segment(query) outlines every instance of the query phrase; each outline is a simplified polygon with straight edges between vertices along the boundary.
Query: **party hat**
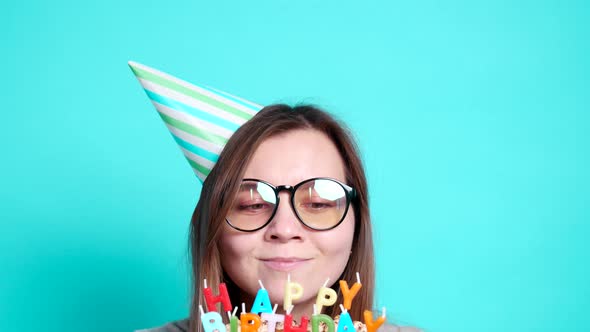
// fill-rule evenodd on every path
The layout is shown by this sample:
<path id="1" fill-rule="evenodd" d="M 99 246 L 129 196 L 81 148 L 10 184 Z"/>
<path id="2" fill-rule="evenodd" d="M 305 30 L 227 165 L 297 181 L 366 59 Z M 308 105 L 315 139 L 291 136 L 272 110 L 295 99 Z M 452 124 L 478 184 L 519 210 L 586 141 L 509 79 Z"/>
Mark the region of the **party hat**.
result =
<path id="1" fill-rule="evenodd" d="M 251 118 L 260 110 L 262 106 L 219 90 L 204 86 L 197 86 L 165 73 L 130 60 L 129 65 L 175 140 L 195 173 L 202 183 L 218 159 L 220 153 L 230 137 L 242 124 Z"/>

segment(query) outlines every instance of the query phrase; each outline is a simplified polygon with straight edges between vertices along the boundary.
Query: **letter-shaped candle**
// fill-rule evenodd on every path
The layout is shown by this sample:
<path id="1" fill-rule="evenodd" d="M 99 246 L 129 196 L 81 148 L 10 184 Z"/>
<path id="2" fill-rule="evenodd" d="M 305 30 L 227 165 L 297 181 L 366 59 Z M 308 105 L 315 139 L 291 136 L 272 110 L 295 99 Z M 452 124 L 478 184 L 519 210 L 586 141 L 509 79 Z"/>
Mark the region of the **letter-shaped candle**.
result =
<path id="1" fill-rule="evenodd" d="M 365 324 L 367 328 L 367 332 L 376 332 L 379 327 L 384 323 L 385 319 L 385 315 L 380 316 L 379 318 L 374 321 L 373 320 L 373 316 L 371 311 L 365 309 L 364 314 L 364 318 Z"/>
<path id="2" fill-rule="evenodd" d="M 275 332 L 276 328 L 276 323 L 279 322 L 284 322 L 285 316 L 281 314 L 267 313 L 263 313 L 262 312 L 261 317 L 262 320 L 267 322 L 267 326 L 268 332 Z"/>
<path id="3" fill-rule="evenodd" d="M 332 289 L 328 287 L 326 287 L 328 280 L 326 280 L 326 282 L 323 287 L 322 286 L 318 292 L 318 294 L 316 300 L 316 305 L 318 312 L 321 312 L 324 305 L 326 306 L 330 306 L 334 304 L 337 300 L 337 296 L 336 292 Z"/>
<path id="4" fill-rule="evenodd" d="M 345 280 L 340 280 L 340 287 L 344 298 L 344 302 L 343 304 L 346 309 L 349 310 L 351 309 L 352 301 L 362 286 L 360 282 L 355 282 L 352 287 L 352 288 L 349 289 L 348 284 Z"/>
<path id="5" fill-rule="evenodd" d="M 330 316 L 323 314 L 315 314 L 317 315 L 312 315 L 311 321 L 312 325 L 312 332 L 320 332 L 319 326 L 320 322 L 324 322 L 326 324 L 327 328 L 327 332 L 335 332 L 335 326 L 334 322 Z"/>
<path id="6" fill-rule="evenodd" d="M 253 313 L 243 313 L 245 314 L 241 314 L 240 318 L 241 324 L 241 332 L 258 332 L 258 328 L 260 327 L 261 323 L 260 317 L 257 315 Z"/>
<path id="7" fill-rule="evenodd" d="M 286 316 L 285 314 L 284 327 L 284 332 L 307 332 L 307 328 L 309 320 L 310 319 L 306 316 L 304 314 L 301 318 L 301 323 L 299 326 L 293 325 L 293 316 L 289 314 L 287 314 Z"/>
<path id="8" fill-rule="evenodd" d="M 223 322 L 221 315 L 218 312 L 212 311 L 201 315 L 201 319 L 203 326 L 205 332 L 225 332 L 226 328 Z"/>
<path id="9" fill-rule="evenodd" d="M 290 275 L 288 275 L 288 279 L 286 283 L 285 289 L 284 300 L 284 304 L 283 308 L 286 312 L 291 306 L 293 300 L 296 300 L 300 298 L 303 294 L 303 288 L 299 283 L 293 282 L 290 281 Z"/>
<path id="10" fill-rule="evenodd" d="M 259 313 L 272 313 L 273 311 L 270 299 L 267 291 L 264 287 L 261 281 L 259 280 L 260 285 L 261 289 L 258 291 L 250 312 L 258 314 Z"/>
<path id="11" fill-rule="evenodd" d="M 237 316 L 231 316 L 230 321 L 230 332 L 238 332 L 238 328 L 240 321 Z"/>
<path id="12" fill-rule="evenodd" d="M 338 323 L 337 332 L 355 332 L 355 328 L 350 315 L 347 311 L 343 311 L 340 316 L 340 318 Z"/>
<path id="13" fill-rule="evenodd" d="M 225 283 L 220 283 L 219 288 L 219 296 L 214 296 L 211 288 L 204 287 L 204 293 L 208 311 L 216 311 L 216 304 L 220 302 L 222 303 L 223 311 L 231 311 L 232 307 L 231 303 Z"/>

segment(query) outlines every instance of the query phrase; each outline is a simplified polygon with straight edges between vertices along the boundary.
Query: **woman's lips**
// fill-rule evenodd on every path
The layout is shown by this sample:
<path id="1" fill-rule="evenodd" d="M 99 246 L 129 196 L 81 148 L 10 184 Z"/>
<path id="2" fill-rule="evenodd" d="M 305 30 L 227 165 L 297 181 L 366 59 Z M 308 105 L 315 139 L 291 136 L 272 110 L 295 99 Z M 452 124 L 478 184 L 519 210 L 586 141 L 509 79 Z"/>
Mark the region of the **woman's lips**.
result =
<path id="1" fill-rule="evenodd" d="M 295 269 L 299 267 L 309 261 L 310 259 L 303 258 L 287 257 L 274 257 L 270 258 L 260 259 L 267 267 L 274 270 L 287 272 Z"/>

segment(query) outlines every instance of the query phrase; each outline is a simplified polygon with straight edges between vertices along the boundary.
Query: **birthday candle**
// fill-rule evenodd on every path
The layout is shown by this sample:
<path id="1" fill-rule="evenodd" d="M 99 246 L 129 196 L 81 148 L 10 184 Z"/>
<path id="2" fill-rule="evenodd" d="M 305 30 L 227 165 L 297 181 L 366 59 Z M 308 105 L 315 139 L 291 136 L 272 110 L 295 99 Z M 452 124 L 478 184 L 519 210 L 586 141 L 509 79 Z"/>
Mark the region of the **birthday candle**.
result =
<path id="1" fill-rule="evenodd" d="M 385 315 L 385 308 L 382 309 L 382 314 L 378 319 L 374 320 L 373 321 L 373 316 L 371 311 L 367 310 L 364 311 L 364 318 L 365 324 L 367 328 L 367 332 L 376 332 L 376 331 L 385 321 L 386 316 Z"/>
<path id="2" fill-rule="evenodd" d="M 293 325 L 293 316 L 289 314 L 287 314 L 286 316 L 285 314 L 284 325 L 284 332 L 307 332 L 307 328 L 309 320 L 310 319 L 306 316 L 304 314 L 301 318 L 301 323 L 299 326 Z"/>
<path id="3" fill-rule="evenodd" d="M 348 284 L 345 280 L 340 280 L 340 287 L 344 298 L 344 302 L 343 304 L 346 309 L 350 311 L 352 303 L 353 298 L 357 295 L 358 291 L 361 289 L 362 285 L 360 281 L 360 276 L 358 272 L 356 274 L 357 278 L 357 282 L 353 284 L 353 287 L 349 289 Z"/>
<path id="4" fill-rule="evenodd" d="M 337 332 L 355 332 L 355 328 L 350 315 L 347 310 L 342 306 L 344 305 L 340 305 L 340 306 L 342 310 L 338 324 Z"/>
<path id="5" fill-rule="evenodd" d="M 205 332 L 225 332 L 226 329 L 223 323 L 221 315 L 217 312 L 213 311 L 204 313 L 202 306 L 198 306 L 200 307 L 201 314 L 200 318 Z"/>
<path id="6" fill-rule="evenodd" d="M 324 322 L 326 324 L 327 328 L 327 332 L 335 332 L 335 325 L 333 320 L 330 316 L 323 314 L 314 314 L 316 315 L 312 315 L 311 321 L 312 325 L 312 332 L 320 332 L 319 326 L 320 322 Z"/>
<path id="7" fill-rule="evenodd" d="M 230 316 L 230 332 L 238 332 L 239 319 L 235 316 L 236 310 L 237 312 L 238 307 L 235 307 L 234 310 Z"/>
<path id="8" fill-rule="evenodd" d="M 231 303 L 225 283 L 219 283 L 219 295 L 215 296 L 213 295 L 213 291 L 207 287 L 206 278 L 204 281 L 204 288 L 203 290 L 208 310 L 209 311 L 216 311 L 216 304 L 220 302 L 222 303 L 223 311 L 231 311 L 232 307 Z"/>
<path id="9" fill-rule="evenodd" d="M 290 275 L 288 275 L 288 278 L 286 283 L 285 290 L 283 308 L 285 311 L 289 309 L 292 305 L 292 301 L 295 300 L 299 299 L 303 294 L 303 287 L 299 284 L 295 282 L 291 282 L 290 279 Z"/>
<path id="10" fill-rule="evenodd" d="M 232 316 L 230 320 L 230 332 L 238 332 L 238 328 L 240 321 L 236 316 Z"/>
<path id="11" fill-rule="evenodd" d="M 244 313 L 240 315 L 241 328 L 241 332 L 258 332 L 258 328 L 260 327 L 261 323 L 260 317 L 257 315 L 253 313 Z"/>
<path id="12" fill-rule="evenodd" d="M 262 313 L 261 315 L 261 319 L 267 321 L 268 332 L 275 332 L 277 322 L 284 322 L 284 320 L 285 316 L 280 314 L 276 314 L 277 305 L 275 305 L 274 310 L 273 308 L 272 313 Z"/>
<path id="13" fill-rule="evenodd" d="M 316 300 L 316 304 L 317 310 L 321 313 L 323 305 L 324 306 L 330 306 L 334 304 L 336 302 L 337 298 L 337 294 L 332 288 L 326 287 L 328 283 L 329 279 L 327 279 L 323 286 L 323 288 L 322 286 L 318 292 L 318 294 Z"/>
<path id="14" fill-rule="evenodd" d="M 271 302 L 269 297 L 268 292 L 264 287 L 261 281 L 259 279 L 259 283 L 261 287 L 258 291 L 250 312 L 258 314 L 259 313 L 270 313 L 273 311 L 271 306 Z"/>

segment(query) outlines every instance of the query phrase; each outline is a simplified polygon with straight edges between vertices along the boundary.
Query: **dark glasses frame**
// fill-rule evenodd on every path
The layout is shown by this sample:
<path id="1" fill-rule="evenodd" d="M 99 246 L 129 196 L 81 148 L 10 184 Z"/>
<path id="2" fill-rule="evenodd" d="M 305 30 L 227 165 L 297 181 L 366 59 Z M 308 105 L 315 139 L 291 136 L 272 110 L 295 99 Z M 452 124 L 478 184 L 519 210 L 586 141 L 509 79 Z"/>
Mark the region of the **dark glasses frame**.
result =
<path id="1" fill-rule="evenodd" d="M 267 226 L 272 221 L 280 203 L 279 193 L 282 191 L 286 191 L 290 192 L 290 201 L 291 207 L 298 220 L 305 226 L 313 230 L 322 231 L 330 230 L 340 225 L 345 218 L 352 202 L 356 195 L 355 189 L 333 178 L 325 177 L 318 177 L 305 180 L 293 186 L 287 185 L 282 185 L 276 186 L 266 181 L 253 178 L 246 178 L 242 180 L 242 182 L 251 181 L 255 181 L 263 183 L 269 186 L 275 192 L 276 203 L 269 219 L 261 226 L 255 229 L 249 230 L 244 230 L 233 225 L 227 217 L 225 219 L 229 226 L 237 230 L 245 232 L 252 232 L 257 231 Z M 299 187 L 307 183 L 316 180 L 328 180 L 336 183 L 344 189 L 346 200 L 346 205 L 344 213 L 340 220 L 334 225 L 328 228 L 316 228 L 309 225 L 304 222 L 294 205 L 295 193 Z"/>

